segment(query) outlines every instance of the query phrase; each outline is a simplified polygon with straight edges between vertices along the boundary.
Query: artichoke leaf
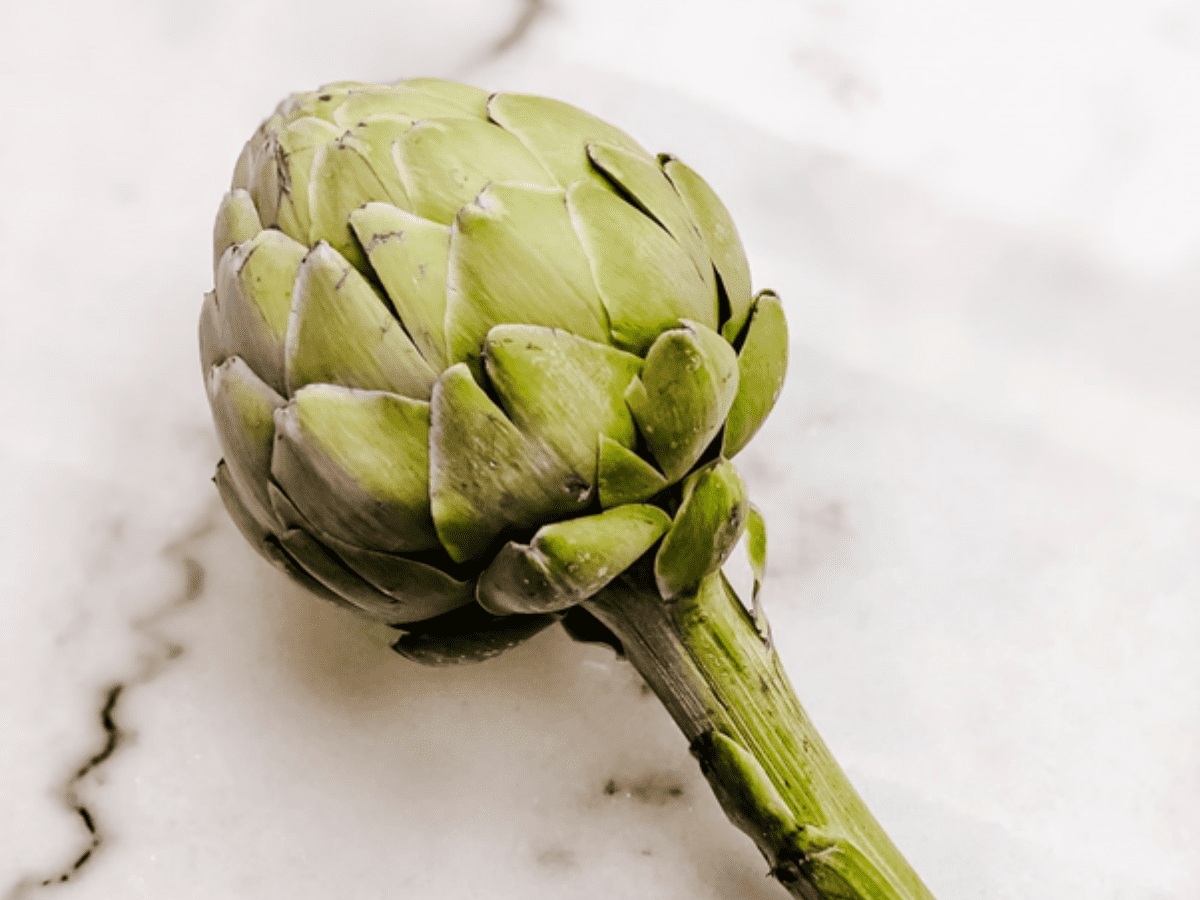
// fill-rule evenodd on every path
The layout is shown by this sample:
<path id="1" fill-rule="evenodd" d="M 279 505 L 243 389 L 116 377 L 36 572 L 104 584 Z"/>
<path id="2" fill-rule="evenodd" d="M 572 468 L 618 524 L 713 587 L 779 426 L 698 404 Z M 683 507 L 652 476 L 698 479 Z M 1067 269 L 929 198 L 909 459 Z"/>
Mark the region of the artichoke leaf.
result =
<path id="1" fill-rule="evenodd" d="M 405 210 L 412 209 L 412 201 L 409 196 L 395 158 L 396 148 L 415 125 L 413 120 L 402 116 L 390 115 L 374 115 L 359 123 L 347 134 L 346 141 L 352 142 L 386 190 L 371 196 L 364 196 L 355 208 L 347 205 L 346 219 L 365 203 L 390 201 L 392 205 Z M 356 247 L 362 243 L 356 240 Z"/>
<path id="2" fill-rule="evenodd" d="M 478 663 L 498 656 L 529 639 L 557 621 L 555 615 L 527 615 L 495 616 L 473 603 L 405 629 L 405 633 L 391 646 L 399 655 L 424 665 L 439 666 Z"/>
<path id="3" fill-rule="evenodd" d="M 382 112 L 364 118 L 354 123 L 345 134 L 355 145 L 363 157 L 368 160 L 379 178 L 386 183 L 390 191 L 399 192 L 401 196 L 407 197 L 399 172 L 395 167 L 394 148 L 397 143 L 402 141 L 415 125 L 414 120 L 406 116 Z"/>
<path id="4" fill-rule="evenodd" d="M 473 86 L 434 78 L 412 78 L 395 85 L 392 89 L 404 114 L 416 119 L 457 116 L 482 120 L 486 120 L 489 91 Z"/>
<path id="5" fill-rule="evenodd" d="M 762 639 L 769 645 L 771 640 L 769 623 L 761 606 L 760 593 L 766 569 L 767 557 L 767 537 L 765 520 L 761 511 L 751 502 L 748 506 L 745 549 L 753 580 L 751 601 L 754 624 Z"/>
<path id="6" fill-rule="evenodd" d="M 230 246 L 250 240 L 263 230 L 256 208 L 248 191 L 236 187 L 225 195 L 218 210 L 213 229 L 213 261 L 215 269 L 221 257 Z"/>
<path id="7" fill-rule="evenodd" d="M 273 139 L 280 182 L 280 196 L 275 224 L 286 233 L 304 243 L 309 243 L 311 228 L 310 185 L 317 153 L 324 146 L 337 140 L 341 132 L 330 123 L 318 118 L 305 116 L 289 122 Z"/>
<path id="8" fill-rule="evenodd" d="M 639 503 L 652 497 L 667 487 L 671 482 L 649 463 L 642 459 L 639 454 L 602 434 L 599 438 L 597 488 L 601 507 L 606 509 L 629 503 Z"/>
<path id="9" fill-rule="evenodd" d="M 295 92 L 283 100 L 276 113 L 284 119 L 296 119 L 302 117 L 315 117 L 333 124 L 337 110 L 353 92 L 382 93 L 388 90 L 387 86 L 351 80 L 345 80 L 324 84 L 314 91 Z"/>
<path id="10" fill-rule="evenodd" d="M 350 89 L 330 111 L 330 122 L 343 131 L 353 128 L 374 116 L 395 116 L 398 111 L 397 92 L 392 86 L 370 86 L 374 89 Z"/>
<path id="11" fill-rule="evenodd" d="M 232 246 L 222 255 L 216 270 L 216 301 L 222 321 L 226 352 L 243 358 L 258 375 L 279 393 L 286 393 L 286 382 L 283 360 L 294 282 L 307 248 L 279 231 L 267 228 L 247 242 Z"/>
<path id="12" fill-rule="evenodd" d="M 485 609 L 498 614 L 554 612 L 565 609 L 597 593 L 644 554 L 670 528 L 671 520 L 666 513 L 654 506 L 629 504 L 610 509 L 598 514 L 549 524 L 540 528 L 528 545 L 510 542 L 503 547 L 479 581 L 478 600 Z"/>
<path id="13" fill-rule="evenodd" d="M 459 209 L 471 202 L 489 182 L 509 182 L 551 188 L 557 187 L 556 182 L 517 138 L 490 122 L 458 118 L 420 120 L 395 148 L 396 163 L 411 201 L 410 209 L 421 217 L 448 225 L 453 221 Z"/>
<path id="14" fill-rule="evenodd" d="M 729 411 L 723 442 L 723 455 L 730 459 L 745 446 L 758 430 L 775 405 L 784 383 L 788 357 L 788 336 L 786 320 L 780 300 L 773 292 L 763 291 L 756 298 L 745 337 L 738 358 L 738 383 L 737 394 Z"/>
<path id="15" fill-rule="evenodd" d="M 450 235 L 450 227 L 424 219 L 385 203 L 369 203 L 350 214 L 351 226 L 365 251 L 371 266 L 414 344 L 434 370 L 441 371 L 447 364 L 444 333 L 446 283 Z"/>
<path id="16" fill-rule="evenodd" d="M 435 100 L 426 93 L 404 89 L 399 85 L 366 85 L 350 89 L 332 110 L 331 119 L 338 127 L 345 129 L 351 128 L 373 117 L 383 115 L 391 116 L 400 115 L 410 120 L 435 115 L 447 115 L 458 109 L 457 105 Z"/>
<path id="17" fill-rule="evenodd" d="M 715 294 L 715 278 L 713 262 L 701 234 L 677 192 L 660 167 L 641 153 L 631 153 L 616 146 L 596 142 L 587 146 L 588 156 L 594 166 L 615 184 L 674 238 L 690 258 L 699 276 Z"/>
<path id="18" fill-rule="evenodd" d="M 663 171 L 674 186 L 688 210 L 692 221 L 696 222 L 707 246 L 709 255 L 721 279 L 730 307 L 730 319 L 722 325 L 722 334 L 732 343 L 744 325 L 752 304 L 750 271 L 741 240 L 731 216 L 715 192 L 696 172 L 674 157 L 664 156 L 662 160 Z"/>
<path id="19" fill-rule="evenodd" d="M 605 187 L 593 182 L 577 182 L 566 192 L 571 218 L 585 251 L 607 316 L 614 345 L 642 356 L 662 331 L 677 326 L 681 319 L 696 320 L 715 330 L 717 326 L 718 303 L 714 284 L 705 282 L 681 246 L 655 221 Z"/>
<path id="20" fill-rule="evenodd" d="M 239 165 L 237 172 L 241 177 L 234 180 L 233 187 L 245 188 L 252 198 L 262 224 L 268 229 L 277 225 L 279 207 L 284 189 L 282 171 L 284 164 L 283 152 L 279 146 L 277 130 L 282 121 L 277 116 L 266 122 L 252 140 L 251 148 L 244 165 Z"/>
<path id="21" fill-rule="evenodd" d="M 494 183 L 457 215 L 451 232 L 447 306 L 445 327 L 449 361 L 468 362 L 477 378 L 482 377 L 481 353 L 487 333 L 494 325 L 520 323 L 559 328 L 598 343 L 610 343 L 608 323 L 586 256 L 575 235 L 561 191 Z"/>
<path id="22" fill-rule="evenodd" d="M 695 472 L 684 482 L 680 506 L 655 558 L 655 576 L 661 595 L 669 600 L 692 589 L 706 576 L 719 569 L 736 545 L 746 525 L 749 509 L 746 489 L 734 466 L 728 460 L 718 459 Z"/>
<path id="23" fill-rule="evenodd" d="M 262 142 L 261 134 L 265 124 L 259 129 L 243 147 L 235 163 L 230 186 L 231 190 L 248 190 L 257 146 Z"/>
<path id="24" fill-rule="evenodd" d="M 312 383 L 330 383 L 367 390 L 382 390 L 422 400 L 427 399 L 436 376 L 367 280 L 324 241 L 310 251 L 299 268 L 287 336 L 286 353 L 286 375 L 290 394 Z"/>
<path id="25" fill-rule="evenodd" d="M 215 291 L 205 292 L 200 316 L 198 331 L 200 355 L 202 371 L 206 377 L 210 368 L 224 361 L 228 356 L 224 332 L 224 326 Z"/>
<path id="26" fill-rule="evenodd" d="M 303 588 L 318 597 L 357 612 L 358 608 L 310 576 L 281 545 L 271 529 L 257 519 L 242 499 L 223 459 L 218 465 L 213 479 L 223 503 L 233 522 L 248 542 L 261 556 Z"/>
<path id="27" fill-rule="evenodd" d="M 287 401 L 258 377 L 241 358 L 235 356 L 210 369 L 206 383 L 207 393 L 231 480 L 236 484 L 239 494 L 266 528 L 272 524 L 271 507 L 266 485 L 270 475 L 272 450 L 274 438 L 274 415 Z"/>
<path id="28" fill-rule="evenodd" d="M 397 612 L 403 614 L 402 622 L 411 622 L 431 618 L 471 602 L 475 597 L 475 579 L 459 581 L 435 566 L 403 556 L 369 550 L 338 540 L 327 534 L 320 534 L 320 540 L 337 554 L 346 565 L 373 587 L 397 601 Z"/>
<path id="29" fill-rule="evenodd" d="M 264 543 L 272 536 L 279 526 L 268 505 L 264 510 L 257 501 L 249 500 L 242 487 L 235 481 L 226 460 L 221 459 L 217 465 L 213 480 L 224 505 L 235 525 L 247 540 L 260 554 L 274 562 L 264 549 Z"/>
<path id="30" fill-rule="evenodd" d="M 575 472 L 547 447 L 525 436 L 504 414 L 475 381 L 465 363 L 449 367 L 435 385 L 431 405 L 430 460 L 430 490 L 432 513 L 438 536 L 453 560 L 461 563 L 486 551 L 495 539 L 507 529 L 528 529 L 548 520 L 576 514 L 587 505 L 592 491 L 585 475 Z"/>
<path id="31" fill-rule="evenodd" d="M 330 384 L 312 384 L 298 391 L 288 405 L 275 413 L 275 440 L 269 473 L 313 528 L 349 544 L 386 553 L 414 552 L 438 546 L 428 502 L 428 466 L 429 404 L 386 392 L 353 390 Z"/>
<path id="32" fill-rule="evenodd" d="M 376 148 L 362 140 L 352 131 L 344 134 L 337 140 L 322 145 L 314 155 L 309 191 L 310 225 L 307 239 L 311 246 L 323 241 L 327 242 L 361 272 L 366 271 L 366 260 L 350 228 L 349 214 L 369 201 L 384 201 L 406 208 L 410 201 L 402 182 L 390 159 L 374 152 Z"/>
<path id="33" fill-rule="evenodd" d="M 652 160 L 650 155 L 623 131 L 572 105 L 545 97 L 512 93 L 497 93 L 490 98 L 487 108 L 490 119 L 518 138 L 556 179 L 559 186 L 565 189 L 576 181 L 596 178 L 585 149 L 588 143 L 605 143 Z"/>
<path id="34" fill-rule="evenodd" d="M 631 383 L 625 397 L 648 447 L 670 482 L 678 481 L 699 459 L 721 428 L 738 389 L 737 357 L 732 347 L 716 332 L 698 323 L 684 321 L 684 327 L 663 332 L 655 342 L 647 355 L 640 378 Z"/>
<path id="35" fill-rule="evenodd" d="M 281 525 L 276 531 L 284 531 L 297 529 L 312 532 L 316 530 L 294 503 L 282 489 L 272 481 L 267 486 L 272 510 L 275 517 Z"/>
<path id="36" fill-rule="evenodd" d="M 376 589 L 347 566 L 324 540 L 325 536 L 305 516 L 286 494 L 273 483 L 269 483 L 268 489 L 274 514 L 283 526 L 274 539 L 295 563 L 310 577 L 343 600 L 343 604 L 377 621 L 390 625 L 399 624 L 405 617 L 402 605 Z"/>
<path id="37" fill-rule="evenodd" d="M 549 613 L 568 608 L 578 602 L 574 594 L 562 590 L 552 577 L 547 562 L 525 545 L 509 541 L 501 547 L 480 579 L 477 588 L 477 602 L 488 612 L 501 616 L 517 613 Z"/>
<path id="38" fill-rule="evenodd" d="M 443 115 L 467 115 L 484 118 L 487 93 L 481 89 L 449 83 L 442 96 L 431 85 L 417 82 L 433 82 L 437 79 L 412 79 L 396 84 L 382 84 L 354 81 L 344 81 L 327 84 L 315 91 L 296 93 L 285 99 L 279 108 L 278 115 L 285 119 L 317 117 L 345 130 L 374 115 L 381 114 L 398 114 L 412 119 Z M 483 95 L 475 99 L 473 109 L 466 97 Z M 463 91 L 452 90 L 461 87 Z"/>
<path id="39" fill-rule="evenodd" d="M 595 482 L 597 437 L 601 434 L 629 448 L 636 442 L 636 427 L 623 398 L 624 391 L 641 370 L 642 361 L 634 355 L 559 330 L 529 325 L 499 325 L 489 330 L 483 356 L 487 375 L 509 419 L 525 434 L 552 448 L 574 471 L 585 473 L 590 484 Z"/>
<path id="40" fill-rule="evenodd" d="M 797 858 L 808 859 L 808 852 L 819 853 L 828 846 L 814 846 L 811 836 L 817 829 L 805 825 L 789 807 L 759 760 L 736 740 L 720 730 L 712 729 L 704 732 L 691 743 L 690 749 L 714 789 L 720 804 L 734 824 L 748 834 L 797 835 L 804 845 Z M 808 896 L 846 900 L 867 896 L 843 884 L 837 890 L 804 892 Z M 702 589 L 705 594 L 728 593 L 730 588 L 718 576 L 705 584 Z"/>
<path id="41" fill-rule="evenodd" d="M 296 528 L 284 531 L 276 537 L 282 547 L 311 577 L 348 602 L 360 613 L 380 623 L 390 625 L 406 621 L 405 611 L 402 603 L 380 592 L 346 567 L 333 552 L 305 530 Z"/>

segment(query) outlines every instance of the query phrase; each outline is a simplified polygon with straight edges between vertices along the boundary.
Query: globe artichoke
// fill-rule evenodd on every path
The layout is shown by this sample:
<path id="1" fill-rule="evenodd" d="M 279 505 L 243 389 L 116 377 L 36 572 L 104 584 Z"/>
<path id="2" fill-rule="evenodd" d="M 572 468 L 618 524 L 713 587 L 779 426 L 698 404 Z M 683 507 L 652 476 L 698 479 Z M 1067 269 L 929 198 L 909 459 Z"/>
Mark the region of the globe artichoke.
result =
<path id="1" fill-rule="evenodd" d="M 747 615 L 719 570 L 749 524 L 756 577 L 765 565 L 765 532 L 730 459 L 752 438 L 777 399 L 786 369 L 787 335 L 781 303 L 769 290 L 753 295 L 743 248 L 729 214 L 710 187 L 678 158 L 650 155 L 622 131 L 565 103 L 427 78 L 390 85 L 340 83 L 287 98 L 244 147 L 214 229 L 215 290 L 205 298 L 200 325 L 201 357 L 222 451 L 214 481 L 234 522 L 260 553 L 312 592 L 401 631 L 395 649 L 425 663 L 487 659 L 559 620 L 577 636 L 603 638 L 629 656 L 677 719 L 728 815 L 758 843 L 776 875 L 798 897 L 928 897 L 926 891 L 865 810 L 804 716 L 771 649 L 764 618 Z M 741 690 L 751 677 L 762 700 Z"/>

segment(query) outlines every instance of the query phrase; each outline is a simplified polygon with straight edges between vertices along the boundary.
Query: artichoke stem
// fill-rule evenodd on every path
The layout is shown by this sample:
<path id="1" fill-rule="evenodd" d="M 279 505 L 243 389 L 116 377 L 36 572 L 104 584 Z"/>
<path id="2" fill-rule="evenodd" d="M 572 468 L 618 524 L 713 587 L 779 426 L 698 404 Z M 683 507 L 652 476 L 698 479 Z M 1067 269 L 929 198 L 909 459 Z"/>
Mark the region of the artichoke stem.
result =
<path id="1" fill-rule="evenodd" d="M 626 655 L 650 685 L 684 733 L 728 819 L 752 838 L 770 865 L 771 873 L 793 897 L 805 900 L 934 900 L 930 893 L 862 801 L 803 711 L 780 661 L 720 572 L 706 577 L 695 592 L 665 602 L 656 590 L 652 574 L 637 566 L 582 604 L 620 638 Z"/>

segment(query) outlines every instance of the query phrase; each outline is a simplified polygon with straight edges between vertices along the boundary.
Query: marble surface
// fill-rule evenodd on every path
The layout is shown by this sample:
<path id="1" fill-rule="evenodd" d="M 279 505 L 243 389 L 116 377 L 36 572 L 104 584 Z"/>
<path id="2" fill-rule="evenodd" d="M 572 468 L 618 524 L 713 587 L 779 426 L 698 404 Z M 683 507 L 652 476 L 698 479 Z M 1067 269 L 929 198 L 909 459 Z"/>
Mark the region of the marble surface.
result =
<path id="1" fill-rule="evenodd" d="M 940 900 L 1188 900 L 1200 895 L 1200 663 L 1200 354 L 1200 9 L 1194 3 L 815 0 L 540 2 L 171 2 L 0 4 L 0 68 L 6 82 L 0 216 L 0 434 L 3 627 L 0 631 L 0 898 L 612 897 L 781 899 L 754 848 L 725 822 L 673 725 L 625 664 L 552 631 L 492 663 L 454 670 L 425 670 L 391 654 L 382 631 L 300 594 L 243 546 L 208 482 L 217 455 L 193 344 L 201 294 L 210 287 L 209 223 L 242 142 L 283 93 L 343 77 L 388 80 L 422 73 L 557 95 L 618 122 L 649 147 L 682 155 L 717 187 L 739 222 L 757 280 L 785 297 L 793 338 L 790 380 L 775 414 L 739 462 L 772 533 L 766 607 L 800 697 L 867 800 Z"/>

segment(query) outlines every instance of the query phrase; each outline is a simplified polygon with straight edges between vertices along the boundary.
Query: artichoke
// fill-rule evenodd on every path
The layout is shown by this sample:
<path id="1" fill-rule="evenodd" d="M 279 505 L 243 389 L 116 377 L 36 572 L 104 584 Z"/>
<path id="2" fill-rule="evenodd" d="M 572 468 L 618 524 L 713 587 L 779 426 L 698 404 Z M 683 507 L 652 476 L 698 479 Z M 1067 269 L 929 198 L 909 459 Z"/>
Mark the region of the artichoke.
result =
<path id="1" fill-rule="evenodd" d="M 312 592 L 398 630 L 397 651 L 431 664 L 487 659 L 559 620 L 577 637 L 605 640 L 629 656 L 676 717 L 729 817 L 755 839 L 779 879 L 798 897 L 929 897 L 849 787 L 800 709 L 774 656 L 762 616 L 750 619 L 719 570 L 749 524 L 756 577 L 766 560 L 764 528 L 730 459 L 750 440 L 774 405 L 787 367 L 787 330 L 780 300 L 769 290 L 753 295 L 744 251 L 728 211 L 701 177 L 672 155 L 652 155 L 616 128 L 564 102 L 416 78 L 388 86 L 345 81 L 285 99 L 243 150 L 214 226 L 214 290 L 205 297 L 200 324 L 201 358 L 222 452 L 214 481 L 233 521 L 262 555 Z M 725 696 L 753 674 L 767 700 Z M 730 714 L 740 705 L 758 703 L 749 719 Z M 789 775 L 810 770 L 826 773 L 813 781 Z"/>
<path id="2" fill-rule="evenodd" d="M 752 298 L 747 262 L 730 216 L 709 186 L 677 158 L 652 156 L 614 127 L 561 102 L 423 79 L 390 86 L 344 83 L 288 98 L 247 144 L 217 218 L 214 238 L 215 290 L 206 297 L 201 326 L 202 359 L 224 456 L 215 480 L 232 517 L 259 552 L 315 592 L 406 632 L 397 649 L 426 659 L 461 660 L 486 657 L 533 633 L 613 580 L 657 543 L 656 574 L 664 596 L 679 594 L 719 567 L 740 536 L 749 508 L 737 473 L 727 461 L 751 437 L 776 400 L 786 365 L 786 331 L 780 301 L 768 291 Z M 680 548 L 711 546 L 703 560 Z"/>

